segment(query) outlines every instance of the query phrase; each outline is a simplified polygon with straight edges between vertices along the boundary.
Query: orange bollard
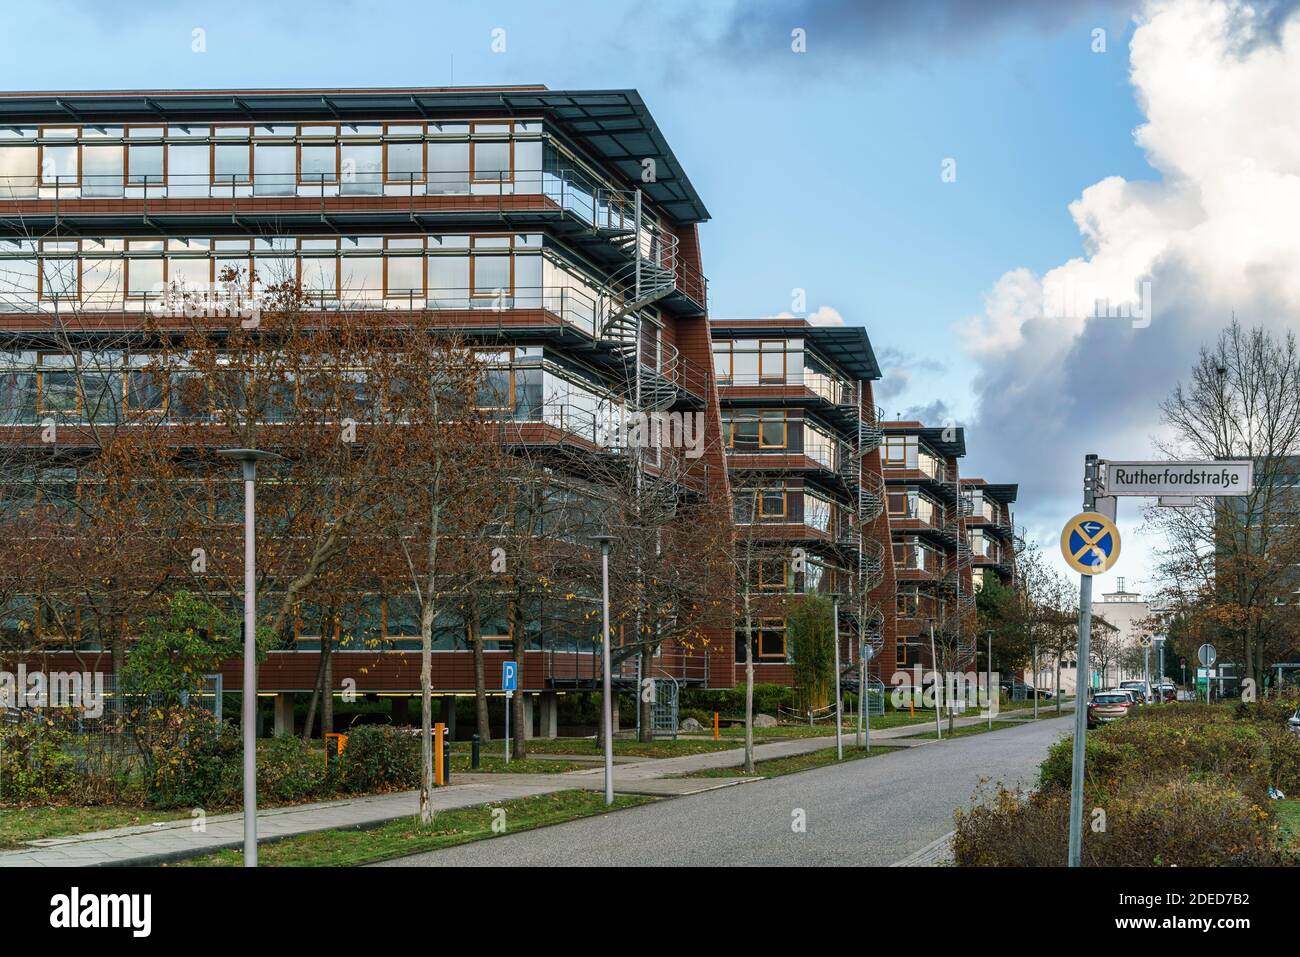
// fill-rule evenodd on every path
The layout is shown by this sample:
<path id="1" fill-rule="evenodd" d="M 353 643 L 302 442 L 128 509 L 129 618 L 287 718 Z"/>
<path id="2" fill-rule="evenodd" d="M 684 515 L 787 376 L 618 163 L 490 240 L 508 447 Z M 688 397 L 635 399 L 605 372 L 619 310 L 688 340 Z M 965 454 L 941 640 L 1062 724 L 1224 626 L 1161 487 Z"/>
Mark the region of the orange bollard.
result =
<path id="1" fill-rule="evenodd" d="M 719 740 L 719 712 L 715 711 L 714 717 L 713 740 Z"/>
<path id="2" fill-rule="evenodd" d="M 446 726 L 442 723 L 436 723 L 434 727 L 434 756 L 435 786 L 441 787 L 445 785 L 444 766 L 444 737 Z"/>

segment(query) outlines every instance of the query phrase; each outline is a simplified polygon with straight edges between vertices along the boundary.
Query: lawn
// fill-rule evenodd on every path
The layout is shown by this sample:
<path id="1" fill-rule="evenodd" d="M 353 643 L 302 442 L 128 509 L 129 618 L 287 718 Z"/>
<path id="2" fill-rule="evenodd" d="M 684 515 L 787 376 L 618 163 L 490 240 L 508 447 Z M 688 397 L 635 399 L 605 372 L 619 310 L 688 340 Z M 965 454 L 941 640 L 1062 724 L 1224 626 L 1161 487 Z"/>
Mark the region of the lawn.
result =
<path id="1" fill-rule="evenodd" d="M 835 746 L 811 752 L 778 758 L 756 761 L 754 775 L 746 775 L 741 766 L 704 769 L 680 775 L 686 778 L 774 777 L 839 763 Z M 878 756 L 898 749 L 874 746 L 869 754 L 864 750 L 860 750 L 846 742 L 844 753 L 844 762 Z"/>
<path id="2" fill-rule="evenodd" d="M 6 807 L 0 810 L 0 849 L 12 849 L 29 841 L 124 827 L 146 825 L 156 822 L 190 817 L 191 809 L 153 810 L 135 807 L 106 806 L 100 807 L 65 806 L 36 806 L 32 807 Z"/>
<path id="3" fill-rule="evenodd" d="M 480 767 L 472 773 L 497 773 L 520 774 L 524 773 L 553 774 L 592 768 L 597 765 L 589 761 L 570 761 L 555 759 L 512 759 L 507 765 L 500 751 L 495 750 L 491 755 L 485 753 L 481 755 Z M 472 772 L 470 754 L 453 751 L 451 760 L 452 772 L 452 784 L 456 783 L 456 774 Z"/>
<path id="4" fill-rule="evenodd" d="M 614 738 L 614 755 L 659 758 L 677 757 L 730 749 L 743 746 L 743 740 L 729 739 L 714 741 L 709 738 L 699 738 L 657 739 L 649 744 L 630 739 Z M 593 755 L 604 753 L 597 747 L 595 738 L 570 738 L 566 739 L 533 739 L 528 742 L 528 750 L 535 753 Z"/>
<path id="5" fill-rule="evenodd" d="M 1285 843 L 1295 847 L 1300 845 L 1300 799 L 1289 799 L 1271 802 L 1270 807 L 1277 821 L 1281 835 Z"/>
<path id="6" fill-rule="evenodd" d="M 946 740 L 950 738 L 967 736 L 1014 727 L 1022 726 L 1022 722 L 1014 721 L 998 721 L 994 720 L 991 729 L 985 721 L 977 724 L 955 727 L 950 733 L 945 721 L 943 727 L 942 739 Z M 932 727 L 930 731 L 906 736 L 913 739 L 918 738 L 933 739 L 937 736 Z"/>
<path id="7" fill-rule="evenodd" d="M 259 846 L 258 863 L 262 867 L 354 866 L 457 845 L 496 836 L 494 821 L 504 820 L 509 834 L 647 803 L 654 798 L 616 795 L 613 807 L 606 807 L 602 793 L 575 790 L 523 798 L 500 803 L 438 812 L 429 826 L 422 826 L 414 817 L 395 820 L 372 829 L 321 831 Z M 207 867 L 234 867 L 242 865 L 242 850 L 230 849 L 181 861 L 168 866 Z"/>

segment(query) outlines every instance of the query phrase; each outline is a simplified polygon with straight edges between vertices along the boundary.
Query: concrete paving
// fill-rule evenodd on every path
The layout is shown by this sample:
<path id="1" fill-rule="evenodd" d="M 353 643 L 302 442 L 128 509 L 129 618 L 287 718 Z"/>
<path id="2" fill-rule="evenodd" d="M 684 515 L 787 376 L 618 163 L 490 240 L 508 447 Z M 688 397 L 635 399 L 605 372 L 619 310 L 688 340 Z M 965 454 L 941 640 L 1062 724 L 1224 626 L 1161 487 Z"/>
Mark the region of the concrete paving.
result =
<path id="1" fill-rule="evenodd" d="M 382 866 L 622 865 L 693 866 L 890 865 L 927 850 L 938 863 L 940 842 L 952 829 L 954 808 L 967 806 L 981 781 L 1032 784 L 1049 745 L 1072 730 L 1072 717 L 1067 717 L 1027 722 L 989 734 L 975 735 L 757 782 L 744 787 L 707 792 L 568 823 L 385 862 Z"/>

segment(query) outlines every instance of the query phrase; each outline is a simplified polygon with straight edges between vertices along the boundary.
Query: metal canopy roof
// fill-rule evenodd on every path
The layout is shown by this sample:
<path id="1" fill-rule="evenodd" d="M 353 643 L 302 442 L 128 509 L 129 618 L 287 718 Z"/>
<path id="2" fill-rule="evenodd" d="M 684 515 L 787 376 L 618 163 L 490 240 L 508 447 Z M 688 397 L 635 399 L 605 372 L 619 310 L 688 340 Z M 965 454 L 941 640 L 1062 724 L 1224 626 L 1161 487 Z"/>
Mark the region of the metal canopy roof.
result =
<path id="1" fill-rule="evenodd" d="M 882 374 L 865 327 L 812 325 L 802 320 L 792 321 L 788 324 L 749 323 L 744 320 L 722 320 L 711 321 L 711 328 L 716 332 L 726 332 L 729 338 L 775 336 L 780 337 L 801 338 L 814 344 L 820 352 L 855 380 L 878 380 Z"/>
<path id="2" fill-rule="evenodd" d="M 918 436 L 935 451 L 948 457 L 963 457 L 966 453 L 964 427 L 926 427 L 915 422 L 883 421 L 881 424 L 885 431 Z"/>
<path id="3" fill-rule="evenodd" d="M 709 220 L 710 215 L 636 90 L 554 91 L 541 86 L 459 88 L 28 92 L 0 93 L 0 126 L 66 122 L 87 124 L 154 123 L 173 124 L 227 122 L 273 123 L 306 121 L 359 123 L 383 120 L 540 116 L 582 151 L 619 174 L 628 185 L 640 186 L 649 199 L 680 225 Z M 655 181 L 642 182 L 642 161 L 654 159 Z"/>
<path id="4" fill-rule="evenodd" d="M 989 483 L 982 487 L 985 494 L 990 496 L 1005 504 L 1009 504 L 1015 502 L 1018 494 L 1018 484 L 995 484 Z"/>

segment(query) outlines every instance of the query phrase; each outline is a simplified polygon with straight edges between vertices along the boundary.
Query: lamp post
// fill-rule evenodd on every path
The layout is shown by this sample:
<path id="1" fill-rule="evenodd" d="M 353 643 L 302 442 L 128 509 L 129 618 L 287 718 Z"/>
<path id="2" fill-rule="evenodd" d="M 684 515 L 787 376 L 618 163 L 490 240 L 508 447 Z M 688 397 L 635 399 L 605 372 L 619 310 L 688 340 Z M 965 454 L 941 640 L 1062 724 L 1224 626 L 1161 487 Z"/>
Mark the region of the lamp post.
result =
<path id="1" fill-rule="evenodd" d="M 610 547 L 614 537 L 606 532 L 592 537 L 600 544 L 602 565 L 602 710 L 605 780 L 605 804 L 612 805 L 614 797 L 612 734 L 612 720 L 610 644 L 609 575 L 609 561 Z"/>
<path id="2" fill-rule="evenodd" d="M 838 608 L 839 600 L 839 594 L 832 594 L 833 620 L 835 709 L 837 760 L 843 760 L 842 721 L 842 704 L 843 698 L 840 685 L 841 675 Z"/>
<path id="3" fill-rule="evenodd" d="M 942 739 L 940 708 L 939 677 L 937 658 L 935 651 L 934 624 L 934 617 L 928 617 L 932 672 L 934 683 L 934 699 L 936 730 L 937 741 Z"/>
<path id="4" fill-rule="evenodd" d="M 991 676 L 992 648 L 992 630 L 988 630 L 986 634 L 987 648 L 986 657 L 986 693 L 988 697 L 988 727 L 991 731 L 994 700 L 992 691 Z"/>
<path id="5" fill-rule="evenodd" d="M 256 654 L 255 513 L 255 489 L 257 461 L 281 458 L 274 453 L 242 448 L 217 450 L 217 455 L 241 462 L 244 482 L 244 624 L 242 725 L 243 748 L 244 844 L 244 867 L 257 867 L 256 800 L 256 699 L 257 689 Z"/>

